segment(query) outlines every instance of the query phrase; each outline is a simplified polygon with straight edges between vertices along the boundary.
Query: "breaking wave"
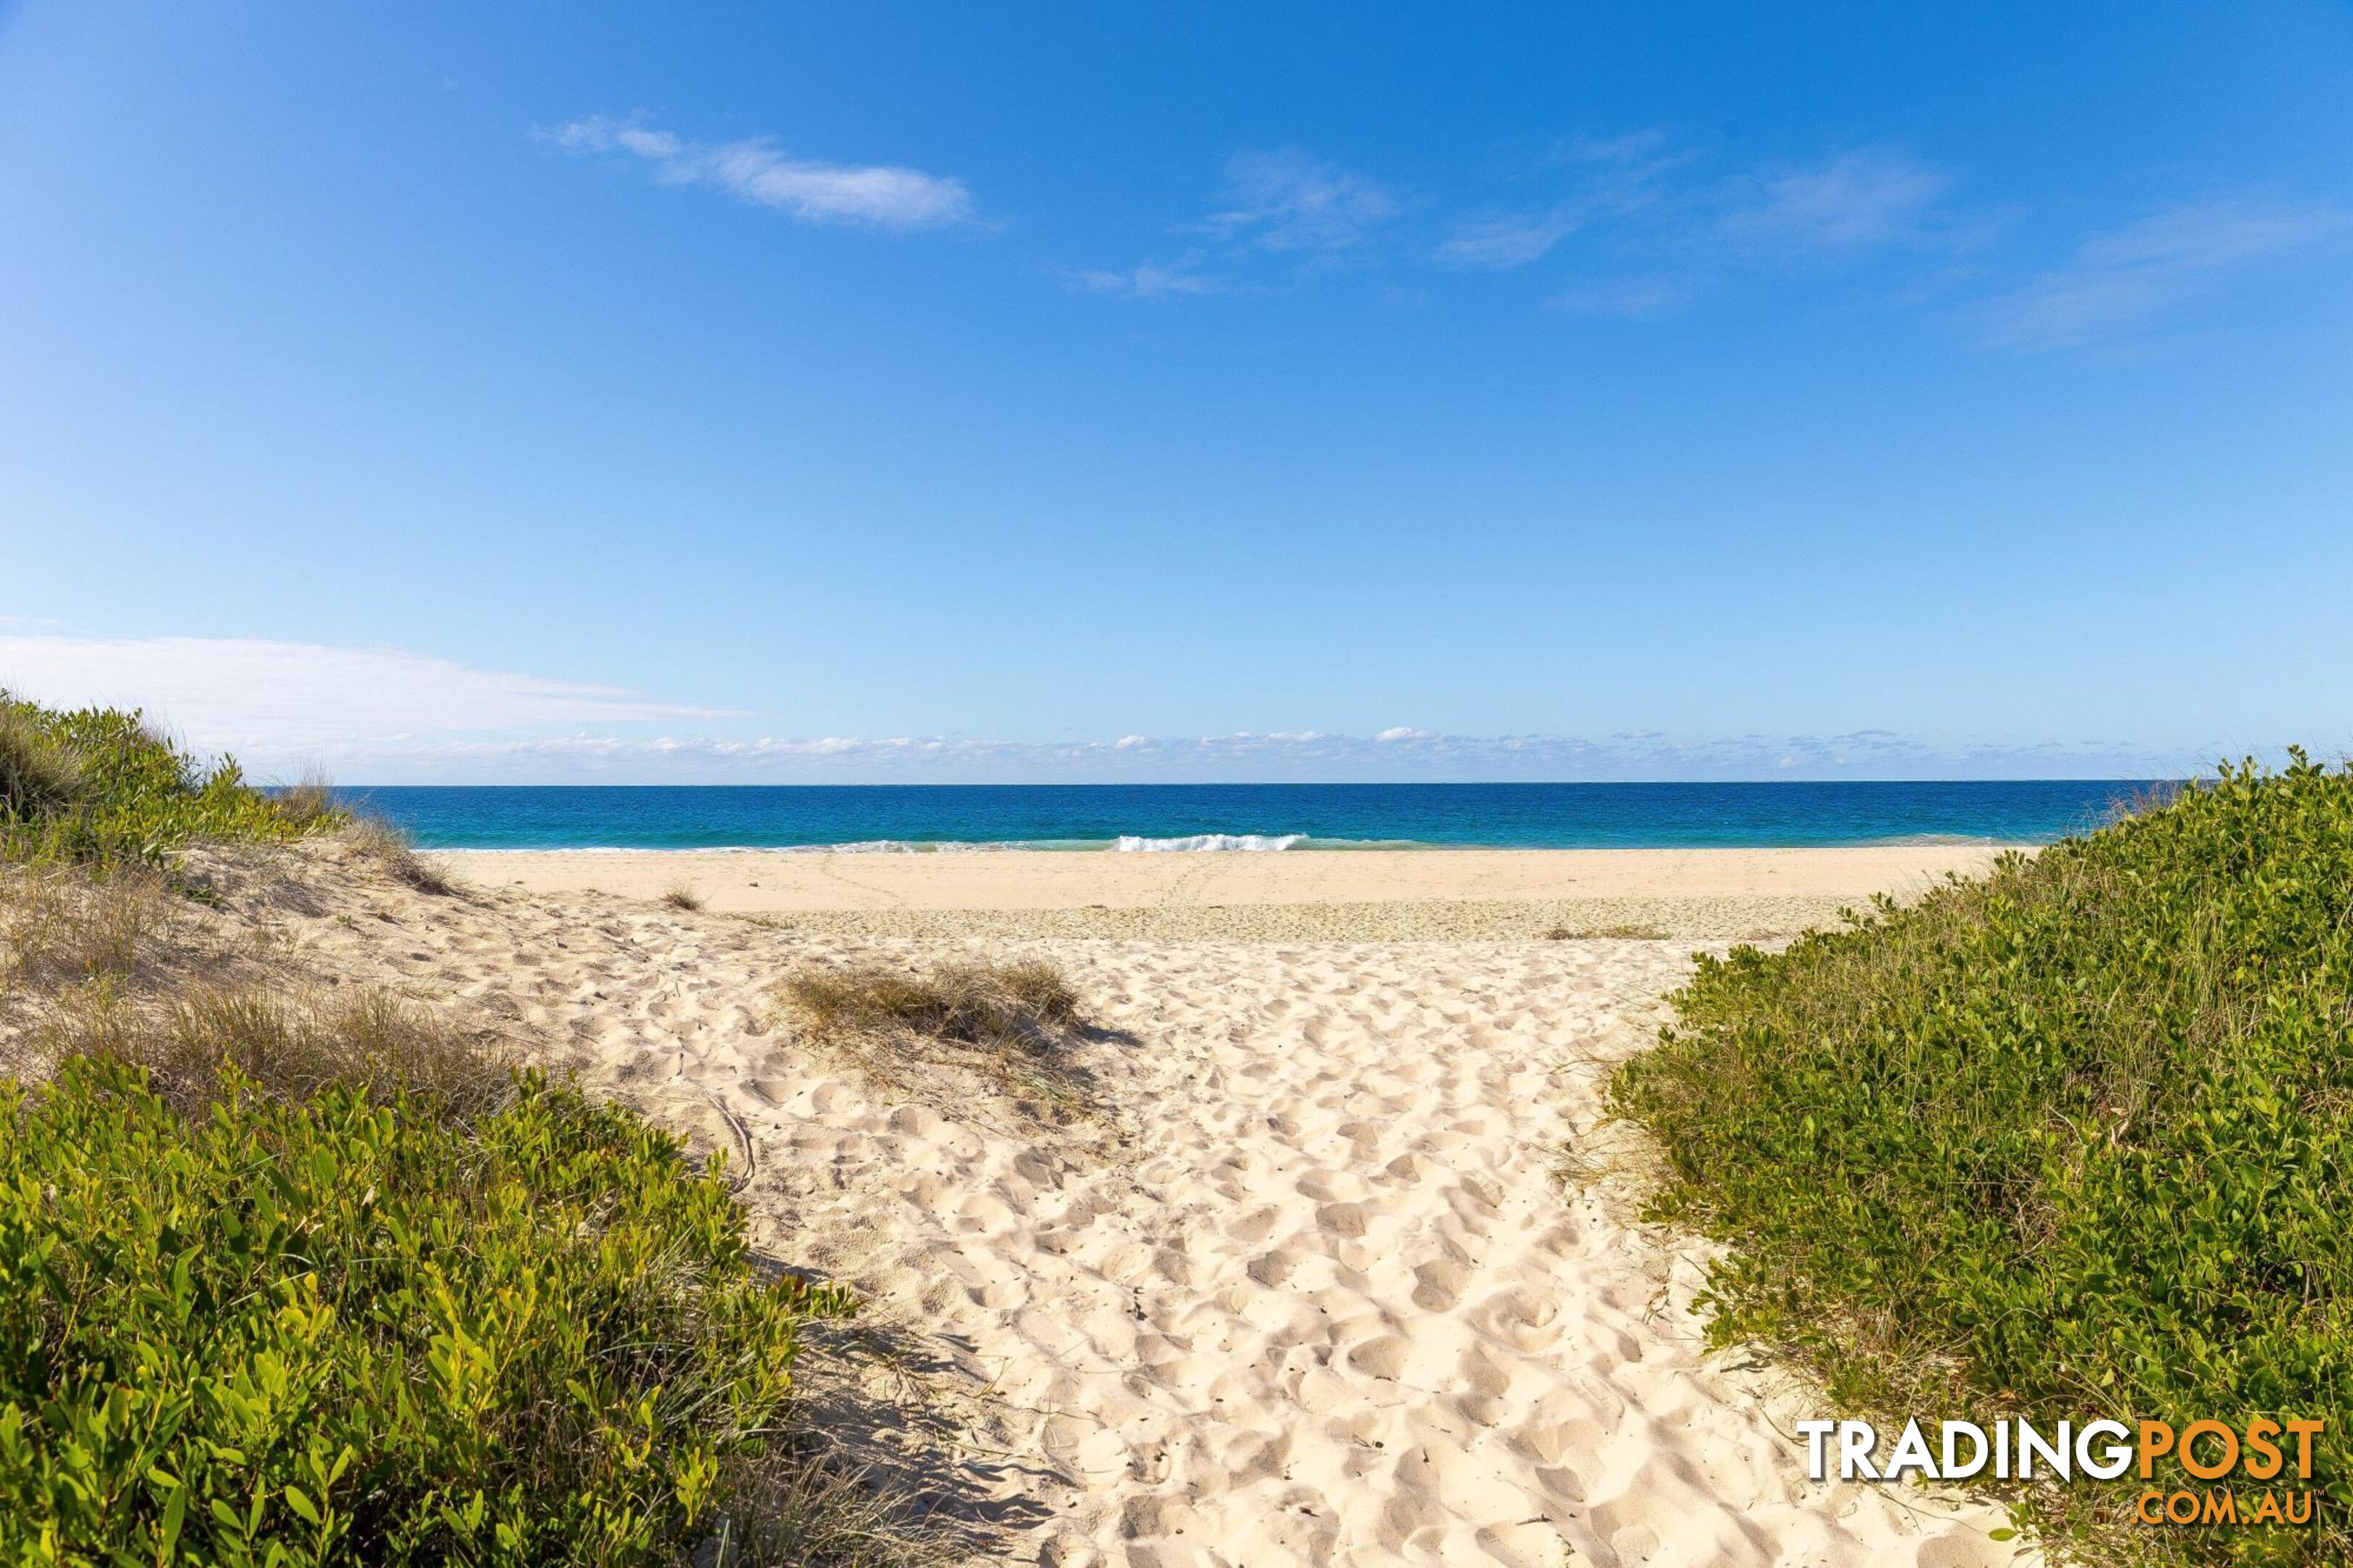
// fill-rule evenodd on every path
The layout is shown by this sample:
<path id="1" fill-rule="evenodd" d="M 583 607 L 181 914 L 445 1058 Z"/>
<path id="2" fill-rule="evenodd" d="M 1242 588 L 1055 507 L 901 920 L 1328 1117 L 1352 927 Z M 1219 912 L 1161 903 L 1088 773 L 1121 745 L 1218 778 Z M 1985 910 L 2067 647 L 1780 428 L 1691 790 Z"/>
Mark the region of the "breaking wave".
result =
<path id="1" fill-rule="evenodd" d="M 1304 840 L 1305 834 L 1271 835 L 1212 833 L 1169 837 L 1120 837 L 1114 845 L 1117 851 L 1127 853 L 1260 852 L 1289 850 Z"/>

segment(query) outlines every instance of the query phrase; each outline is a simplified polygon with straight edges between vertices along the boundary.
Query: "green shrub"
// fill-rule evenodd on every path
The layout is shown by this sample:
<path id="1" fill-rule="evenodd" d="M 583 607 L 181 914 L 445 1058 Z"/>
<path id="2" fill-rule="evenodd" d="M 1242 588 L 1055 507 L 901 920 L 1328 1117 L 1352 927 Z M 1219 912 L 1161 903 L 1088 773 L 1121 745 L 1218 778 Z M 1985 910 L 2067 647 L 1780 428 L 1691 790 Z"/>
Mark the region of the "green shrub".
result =
<path id="1" fill-rule="evenodd" d="M 743 1214 L 721 1180 L 691 1170 L 676 1142 L 628 1113 L 525 1078 L 506 1103 L 461 1128 L 437 1109 L 336 1087 L 308 1100 L 270 1100 L 229 1074 L 208 1111 L 182 1116 L 127 1062 L 69 1058 L 46 1086 L 0 1088 L 0 1559 L 14 1563 L 620 1563 L 675 1560 L 714 1530 L 729 1466 L 756 1450 L 785 1412 L 798 1323 L 847 1308 L 835 1291 L 762 1279 L 746 1252 Z"/>
<path id="2" fill-rule="evenodd" d="M 2353 773 L 2311 766 L 2300 754 L 2284 775 L 2244 767 L 2088 836 L 2003 860 L 1984 881 L 1954 884 L 1904 910 L 1884 902 L 1849 930 L 1807 937 L 1783 952 L 1703 959 L 1658 1047 L 1615 1075 L 1613 1102 L 1655 1134 L 1672 1171 L 1658 1213 L 1697 1225 L 1734 1246 L 1712 1280 L 1717 1337 L 1779 1342 L 1812 1360 L 1845 1406 L 1952 1415 L 2240 1419 L 2261 1414 L 2325 1418 L 2330 1442 L 2353 1424 Z M 2326 1487 L 2318 1531 L 2179 1531 L 2159 1549 L 2202 1561 L 2342 1561 L 2353 1497 L 2347 1467 L 2323 1442 L 2315 1485 Z M 2038 1500 L 2049 1524 L 2109 1552 L 2104 1510 L 2130 1504 L 2134 1489 L 2121 1483 Z"/>
<path id="3" fill-rule="evenodd" d="M 113 863 L 159 860 L 167 851 L 205 839 L 281 841 L 338 825 L 343 818 L 312 791 L 298 791 L 286 802 L 248 784 L 230 760 L 206 767 L 145 726 L 138 713 L 110 710 L 53 710 L 0 694 L 0 858 Z"/>

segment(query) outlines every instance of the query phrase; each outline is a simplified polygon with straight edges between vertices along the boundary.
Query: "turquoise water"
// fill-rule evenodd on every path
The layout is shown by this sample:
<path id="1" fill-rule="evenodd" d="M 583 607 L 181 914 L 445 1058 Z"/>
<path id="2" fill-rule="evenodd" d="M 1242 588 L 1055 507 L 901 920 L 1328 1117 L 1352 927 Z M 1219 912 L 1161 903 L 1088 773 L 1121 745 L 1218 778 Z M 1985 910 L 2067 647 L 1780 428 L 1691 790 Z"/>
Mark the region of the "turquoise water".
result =
<path id="1" fill-rule="evenodd" d="M 406 829 L 427 848 L 839 848 L 921 850 L 983 847 L 1077 850 L 1283 849 L 1390 847 L 1615 847 L 1831 846 L 1935 840 L 2039 843 L 2096 826 L 2119 805 L 2153 787 L 2146 781 L 1974 781 L 1856 783 L 1144 785 L 383 787 L 343 792 Z"/>

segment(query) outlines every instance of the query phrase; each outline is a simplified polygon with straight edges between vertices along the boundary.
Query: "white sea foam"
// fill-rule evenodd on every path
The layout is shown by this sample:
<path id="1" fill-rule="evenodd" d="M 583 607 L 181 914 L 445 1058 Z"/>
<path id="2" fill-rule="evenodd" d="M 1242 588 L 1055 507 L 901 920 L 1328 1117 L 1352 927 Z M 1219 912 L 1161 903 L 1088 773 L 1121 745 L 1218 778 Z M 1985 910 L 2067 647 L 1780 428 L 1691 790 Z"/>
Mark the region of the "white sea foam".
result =
<path id="1" fill-rule="evenodd" d="M 870 854 L 951 854 L 1012 851 L 1045 852 L 1108 851 L 1133 853 L 1268 852 L 1309 846 L 1320 849 L 1411 849 L 1436 847 L 1409 840 L 1311 840 L 1307 835 L 1203 834 L 1166 837 L 1123 836 L 1115 839 L 1074 839 L 976 841 L 887 839 L 796 845 L 614 846 L 433 846 L 435 853 L 586 855 L 657 854 L 858 855 Z"/>

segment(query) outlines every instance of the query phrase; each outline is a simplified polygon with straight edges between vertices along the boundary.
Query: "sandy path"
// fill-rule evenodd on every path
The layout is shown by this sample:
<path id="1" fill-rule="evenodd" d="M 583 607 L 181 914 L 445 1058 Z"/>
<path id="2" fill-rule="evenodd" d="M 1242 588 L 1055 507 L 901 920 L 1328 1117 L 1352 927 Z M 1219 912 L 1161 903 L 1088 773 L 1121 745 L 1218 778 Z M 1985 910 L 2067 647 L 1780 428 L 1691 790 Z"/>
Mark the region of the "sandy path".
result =
<path id="1" fill-rule="evenodd" d="M 322 963 L 475 1001 L 578 1048 L 590 1081 L 753 1157 L 747 1195 L 767 1248 L 855 1280 L 884 1320 L 913 1327 L 964 1414 L 965 1510 L 1010 1531 L 989 1560 L 1059 1564 L 1838 1563 L 2009 1562 L 1987 1509 L 1927 1510 L 1869 1489 L 1809 1487 L 1754 1378 L 1704 1357 L 1658 1243 L 1592 1199 L 1566 1196 L 1546 1168 L 1563 1135 L 1593 1118 L 1600 1065 L 1647 1031 L 1652 1002 L 1686 964 L 1677 945 L 1645 942 L 1335 944 L 1031 942 L 1067 965 L 1112 1038 L 1086 1048 L 1118 1124 L 1079 1135 L 1043 1132 L 985 1096 L 908 1104 L 768 1028 L 763 994 L 795 963 L 843 944 L 587 895 L 562 902 L 506 891 L 470 900 L 380 900 L 371 920 L 305 922 Z"/>

